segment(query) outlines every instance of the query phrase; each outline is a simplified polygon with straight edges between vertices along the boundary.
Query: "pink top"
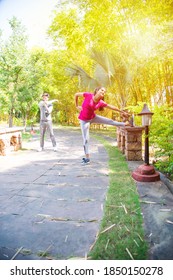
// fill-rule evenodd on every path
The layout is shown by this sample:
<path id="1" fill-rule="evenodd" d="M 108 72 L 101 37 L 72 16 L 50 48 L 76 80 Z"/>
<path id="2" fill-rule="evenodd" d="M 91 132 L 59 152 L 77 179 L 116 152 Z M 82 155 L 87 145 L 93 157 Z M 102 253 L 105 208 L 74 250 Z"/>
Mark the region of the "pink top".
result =
<path id="1" fill-rule="evenodd" d="M 96 110 L 100 108 L 106 107 L 108 105 L 103 100 L 97 101 L 99 102 L 94 102 L 93 97 L 94 99 L 94 94 L 88 93 L 90 92 L 87 92 L 83 93 L 84 98 L 85 98 L 82 104 L 82 109 L 79 115 L 79 119 L 85 121 L 87 121 L 92 119 L 97 115 L 93 112 Z"/>

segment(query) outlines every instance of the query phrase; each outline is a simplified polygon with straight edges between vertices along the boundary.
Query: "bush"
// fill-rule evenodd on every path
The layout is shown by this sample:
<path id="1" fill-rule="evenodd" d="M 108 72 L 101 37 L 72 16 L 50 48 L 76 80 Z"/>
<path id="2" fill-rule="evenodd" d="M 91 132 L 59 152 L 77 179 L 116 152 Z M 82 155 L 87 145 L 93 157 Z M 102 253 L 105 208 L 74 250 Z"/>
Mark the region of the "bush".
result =
<path id="1" fill-rule="evenodd" d="M 173 173 L 173 110 L 166 105 L 163 106 L 154 108 L 153 122 L 150 131 L 150 144 L 152 144 L 156 163 L 155 166 L 161 171 L 168 174 L 171 177 Z"/>

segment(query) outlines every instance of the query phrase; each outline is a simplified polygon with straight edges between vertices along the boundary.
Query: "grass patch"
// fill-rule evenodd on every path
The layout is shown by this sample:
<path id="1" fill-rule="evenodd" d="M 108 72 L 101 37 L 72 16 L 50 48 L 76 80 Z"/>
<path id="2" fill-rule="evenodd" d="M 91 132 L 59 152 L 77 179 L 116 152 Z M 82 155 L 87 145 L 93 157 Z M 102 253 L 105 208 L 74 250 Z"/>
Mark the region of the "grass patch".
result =
<path id="1" fill-rule="evenodd" d="M 107 196 L 104 207 L 104 213 L 97 239 L 93 247 L 89 252 L 88 257 L 95 260 L 128 260 L 132 259 L 139 260 L 143 260 L 147 259 L 148 246 L 145 238 L 143 226 L 143 219 L 141 213 L 141 209 L 136 185 L 131 176 L 125 157 L 118 149 L 119 148 L 113 146 L 101 136 L 101 137 L 96 134 L 92 135 L 102 142 L 108 153 L 109 157 L 109 164 L 110 172 L 109 176 L 110 180 Z"/>
<path id="2" fill-rule="evenodd" d="M 40 136 L 40 132 L 41 131 L 38 130 L 34 131 L 34 135 L 32 134 L 31 134 L 30 130 L 28 133 L 28 131 L 24 132 L 22 132 L 22 140 L 26 141 L 26 142 L 30 141 L 33 137 Z"/>
<path id="3" fill-rule="evenodd" d="M 22 140 L 27 141 L 31 139 L 32 137 L 31 133 L 29 132 L 23 132 L 22 135 Z"/>

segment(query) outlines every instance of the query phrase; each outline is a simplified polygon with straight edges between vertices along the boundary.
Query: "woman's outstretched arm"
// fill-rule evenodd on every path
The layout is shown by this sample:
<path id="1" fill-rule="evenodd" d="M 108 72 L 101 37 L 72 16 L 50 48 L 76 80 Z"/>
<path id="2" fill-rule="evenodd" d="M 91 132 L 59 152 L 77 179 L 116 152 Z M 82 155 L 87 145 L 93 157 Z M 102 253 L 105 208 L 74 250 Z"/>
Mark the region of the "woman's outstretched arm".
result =
<path id="1" fill-rule="evenodd" d="M 125 117 L 129 117 L 130 115 L 130 114 L 124 111 L 119 109 L 113 105 L 107 104 L 106 108 L 116 111 L 120 113 Z"/>

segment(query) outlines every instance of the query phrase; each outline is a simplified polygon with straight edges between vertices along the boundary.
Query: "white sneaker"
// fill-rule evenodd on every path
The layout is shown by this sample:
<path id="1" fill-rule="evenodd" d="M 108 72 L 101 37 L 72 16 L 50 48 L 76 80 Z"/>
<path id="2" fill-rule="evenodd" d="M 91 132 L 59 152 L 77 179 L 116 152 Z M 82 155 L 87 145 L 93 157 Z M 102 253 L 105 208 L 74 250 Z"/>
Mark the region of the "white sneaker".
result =
<path id="1" fill-rule="evenodd" d="M 57 147 L 55 146 L 53 150 L 55 151 L 53 152 L 57 152 Z"/>
<path id="2" fill-rule="evenodd" d="M 41 147 L 36 151 L 40 152 L 44 150 L 45 149 Z"/>

